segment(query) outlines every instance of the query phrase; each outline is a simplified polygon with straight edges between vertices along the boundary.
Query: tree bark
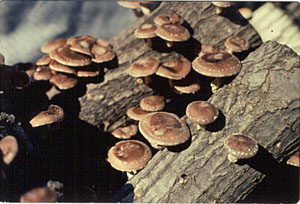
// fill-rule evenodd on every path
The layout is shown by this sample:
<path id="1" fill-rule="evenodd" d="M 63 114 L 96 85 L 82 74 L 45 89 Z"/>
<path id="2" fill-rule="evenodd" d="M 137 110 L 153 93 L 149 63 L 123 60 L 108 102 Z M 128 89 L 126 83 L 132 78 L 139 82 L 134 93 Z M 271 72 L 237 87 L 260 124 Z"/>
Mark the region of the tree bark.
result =
<path id="1" fill-rule="evenodd" d="M 189 124 L 192 137 L 188 143 L 178 148 L 165 149 L 156 153 L 146 167 L 131 179 L 127 183 L 115 199 L 122 202 L 237 202 L 245 197 L 264 177 L 264 172 L 257 169 L 246 163 L 233 164 L 228 161 L 226 152 L 223 147 L 224 139 L 229 135 L 236 133 L 244 134 L 256 140 L 261 145 L 260 150 L 266 149 L 279 161 L 296 151 L 299 138 L 299 98 L 299 58 L 291 49 L 274 42 L 267 42 L 247 57 L 242 63 L 242 70 L 230 84 L 226 85 L 211 96 L 197 95 L 194 99 L 208 99 L 221 111 L 221 116 L 213 127 L 205 131 L 197 129 L 194 124 Z M 133 106 L 137 106 L 141 98 L 154 93 L 163 93 L 158 89 L 153 89 L 145 85 L 139 85 L 134 78 L 128 76 L 127 70 L 130 64 L 141 56 L 151 55 L 158 58 L 161 62 L 184 55 L 190 61 L 196 57 L 195 50 L 199 49 L 200 43 L 222 45 L 226 38 L 231 35 L 242 36 L 250 41 L 252 51 L 261 44 L 260 38 L 249 24 L 237 24 L 239 17 L 233 10 L 230 15 L 220 16 L 215 15 L 215 7 L 208 2 L 165 2 L 148 17 L 144 17 L 138 20 L 126 30 L 110 40 L 118 57 L 118 68 L 106 72 L 103 83 L 95 84 L 89 84 L 85 95 L 80 98 L 81 107 L 80 118 L 100 128 L 110 131 L 132 121 L 126 117 L 126 110 Z M 163 55 L 159 52 L 148 48 L 142 40 L 135 39 L 133 33 L 139 24 L 153 22 L 154 16 L 171 10 L 175 11 L 182 16 L 193 31 L 193 39 L 186 43 L 190 46 L 175 52 L 170 52 Z M 186 106 L 182 101 L 189 101 L 190 99 L 181 100 L 179 96 L 171 97 L 176 103 L 172 103 L 174 110 L 182 110 L 175 113 L 181 117 Z M 251 160 L 255 163 L 260 159 L 259 154 Z M 189 47 L 193 50 L 186 51 Z M 160 85 L 161 89 L 165 88 Z"/>

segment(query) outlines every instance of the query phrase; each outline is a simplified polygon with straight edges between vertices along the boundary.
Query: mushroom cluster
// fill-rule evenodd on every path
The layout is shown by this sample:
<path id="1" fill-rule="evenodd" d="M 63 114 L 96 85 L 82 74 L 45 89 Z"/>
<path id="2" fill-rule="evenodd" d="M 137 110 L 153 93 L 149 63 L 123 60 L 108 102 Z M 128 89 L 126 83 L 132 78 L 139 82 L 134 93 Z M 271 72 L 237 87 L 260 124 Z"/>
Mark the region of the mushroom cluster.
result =
<path id="1" fill-rule="evenodd" d="M 78 82 L 78 77 L 95 77 L 99 75 L 100 71 L 104 70 L 105 63 L 113 60 L 117 54 L 112 50 L 112 46 L 110 43 L 103 39 L 88 35 L 83 35 L 81 36 L 76 36 L 69 38 L 60 38 L 48 41 L 42 45 L 41 50 L 45 55 L 36 61 L 37 68 L 33 75 L 34 80 L 48 80 L 59 89 L 62 90 L 70 89 L 76 86 Z"/>
<path id="2" fill-rule="evenodd" d="M 174 42 L 181 42 L 186 41 L 190 38 L 190 34 L 189 31 L 181 24 L 185 21 L 176 13 L 171 13 L 169 14 L 162 14 L 157 16 L 154 20 L 154 24 L 148 23 L 140 25 L 135 31 L 135 34 L 134 32 L 136 38 L 146 39 L 147 40 L 147 44 L 150 48 L 152 45 L 152 41 L 151 39 L 156 37 L 156 36 L 166 41 L 166 44 L 168 48 L 172 47 Z"/>
<path id="3" fill-rule="evenodd" d="M 118 4 L 123 7 L 132 9 L 132 10 L 134 14 L 137 18 L 141 17 L 144 15 L 150 15 L 151 11 L 155 9 L 159 4 L 159 2 L 151 1 L 117 1 Z"/>

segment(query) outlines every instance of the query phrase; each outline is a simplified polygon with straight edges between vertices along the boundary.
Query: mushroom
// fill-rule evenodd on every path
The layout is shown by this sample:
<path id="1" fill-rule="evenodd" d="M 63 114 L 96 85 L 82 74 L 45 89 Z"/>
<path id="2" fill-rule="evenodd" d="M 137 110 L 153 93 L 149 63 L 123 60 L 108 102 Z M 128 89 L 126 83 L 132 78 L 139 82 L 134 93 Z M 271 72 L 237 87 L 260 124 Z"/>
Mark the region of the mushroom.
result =
<path id="1" fill-rule="evenodd" d="M 58 39 L 51 40 L 47 42 L 42 45 L 41 50 L 44 53 L 49 53 L 53 50 L 63 46 L 66 44 L 67 40 L 66 38 L 56 38 Z"/>
<path id="2" fill-rule="evenodd" d="M 200 90 L 199 80 L 197 78 L 191 77 L 190 78 L 186 78 L 181 80 L 175 80 L 169 79 L 169 84 L 172 90 L 179 94 L 193 94 L 198 91 Z"/>
<path id="3" fill-rule="evenodd" d="M 65 90 L 70 89 L 74 87 L 75 87 L 78 82 L 78 79 L 76 78 L 67 76 L 63 74 L 56 74 L 50 78 L 50 83 L 54 84 L 56 86 L 61 90 Z"/>
<path id="4" fill-rule="evenodd" d="M 96 38 L 92 36 L 77 36 L 73 38 L 70 39 L 72 40 L 67 41 L 67 45 L 68 43 L 70 46 L 70 50 L 83 54 L 85 54 L 91 56 L 92 56 L 91 49 L 96 40 Z"/>
<path id="5" fill-rule="evenodd" d="M 221 83 L 221 77 L 227 77 L 235 75 L 239 72 L 241 68 L 241 64 L 239 60 L 234 56 L 229 53 L 219 52 L 217 53 L 207 53 L 200 57 L 198 57 L 192 62 L 192 66 L 195 71 L 205 76 L 212 77 L 216 77 L 216 78 L 211 84 L 213 93 L 219 87 Z"/>
<path id="6" fill-rule="evenodd" d="M 18 144 L 16 138 L 13 136 L 5 136 L 0 142 L 0 148 L 2 152 L 3 158 L 3 162 L 8 165 L 13 161 L 16 156 L 18 152 Z"/>
<path id="7" fill-rule="evenodd" d="M 228 152 L 228 158 L 230 162 L 236 162 L 240 159 L 244 159 L 253 157 L 258 151 L 258 146 L 257 142 L 243 135 L 233 135 L 229 137 L 224 141 L 224 146 L 225 148 Z"/>
<path id="8" fill-rule="evenodd" d="M 220 51 L 219 47 L 208 44 L 202 44 L 201 46 L 201 50 L 198 55 L 198 57 L 200 57 L 206 54 L 211 53 L 218 53 Z"/>
<path id="9" fill-rule="evenodd" d="M 95 77 L 99 75 L 100 74 L 99 70 L 97 71 L 77 71 L 77 77 Z"/>
<path id="10" fill-rule="evenodd" d="M 239 8 L 238 11 L 245 19 L 250 20 L 252 17 L 253 13 L 251 9 L 246 7 L 242 7 L 244 8 Z"/>
<path id="11" fill-rule="evenodd" d="M 154 113 L 149 113 L 142 118 L 139 122 L 139 130 L 143 136 L 147 139 L 154 148 L 160 149 L 166 146 L 175 146 L 183 143 L 187 141 L 190 137 L 190 133 L 188 128 L 186 124 L 176 115 L 172 113 L 164 112 L 152 112 Z"/>
<path id="12" fill-rule="evenodd" d="M 134 34 L 136 38 L 146 39 L 147 45 L 149 47 L 153 46 L 152 45 L 152 38 L 156 37 L 156 33 L 155 32 L 157 28 L 156 26 L 152 24 L 146 23 L 141 25 L 135 30 Z"/>
<path id="13" fill-rule="evenodd" d="M 111 164 L 112 167 L 120 171 L 131 172 L 134 174 L 136 174 L 138 170 L 139 170 L 145 167 L 149 160 L 151 159 L 152 155 L 150 148 L 144 143 L 140 141 L 136 140 L 128 140 L 124 141 L 121 141 L 115 144 L 114 146 L 109 149 L 107 161 Z"/>
<path id="14" fill-rule="evenodd" d="M 151 81 L 150 77 L 148 77 L 156 72 L 159 65 L 159 61 L 156 59 L 152 57 L 148 56 L 149 57 L 143 57 L 132 63 L 129 68 L 129 75 L 134 77 L 138 77 L 137 82 L 139 83 L 143 83 L 143 81 L 147 82 Z M 140 77 L 144 77 L 144 80 L 140 79 Z"/>
<path id="15" fill-rule="evenodd" d="M 60 63 L 55 60 L 51 60 L 50 65 L 49 63 L 49 68 L 52 70 L 59 72 L 61 72 L 71 74 L 76 74 L 76 71 L 72 68 L 68 66 L 64 65 Z"/>
<path id="16" fill-rule="evenodd" d="M 120 139 L 128 139 L 137 134 L 138 128 L 138 126 L 134 124 L 131 124 L 131 125 L 124 127 L 115 129 L 112 133 L 113 136 Z"/>
<path id="17" fill-rule="evenodd" d="M 171 13 L 167 14 L 163 14 L 159 15 L 158 16 L 154 18 L 154 23 L 158 25 L 171 24 L 176 24 L 181 25 L 184 21 L 181 17 L 181 16 L 176 13 Z"/>
<path id="18" fill-rule="evenodd" d="M 38 81 L 41 80 L 45 80 L 45 81 L 49 80 L 52 76 L 53 75 L 49 67 L 47 66 L 38 66 L 36 70 L 33 75 L 33 78 Z"/>
<path id="19" fill-rule="evenodd" d="M 186 114 L 189 120 L 190 120 L 198 124 L 200 127 L 205 129 L 205 126 L 212 123 L 217 119 L 219 114 L 219 110 L 214 106 L 210 103 L 206 101 L 194 101 L 187 106 L 186 110 Z"/>
<path id="20" fill-rule="evenodd" d="M 227 38 L 224 44 L 227 49 L 229 53 L 236 52 L 241 52 L 245 50 L 248 50 L 249 48 L 249 44 L 248 40 L 245 39 L 241 37 L 237 37 L 231 36 Z"/>
<path id="21" fill-rule="evenodd" d="M 298 151 L 290 157 L 287 161 L 287 164 L 290 165 L 298 167 L 300 167 L 300 164 L 299 151 Z"/>
<path id="22" fill-rule="evenodd" d="M 39 66 L 45 66 L 50 64 L 51 60 L 50 56 L 48 54 L 41 57 L 41 58 L 36 61 L 36 65 Z"/>
<path id="23" fill-rule="evenodd" d="M 143 98 L 140 102 L 140 107 L 145 111 L 158 111 L 163 109 L 165 105 L 164 101 L 164 97 L 162 96 L 155 95 L 151 96 L 148 96 Z"/>
<path id="24" fill-rule="evenodd" d="M 36 127 L 41 126 L 58 122 L 61 122 L 64 118 L 64 112 L 62 108 L 56 105 L 50 105 L 46 111 L 43 111 L 38 114 L 33 118 L 31 119 L 29 123 L 30 123 L 32 127 Z"/>
<path id="25" fill-rule="evenodd" d="M 127 116 L 134 120 L 137 120 L 138 121 L 148 113 L 150 112 L 144 110 L 139 107 L 132 107 L 128 109 L 127 112 Z"/>
<path id="26" fill-rule="evenodd" d="M 190 34 L 188 30 L 184 27 L 180 25 L 176 24 L 177 25 L 170 24 L 166 24 L 159 26 L 156 30 L 156 35 L 168 42 L 166 44 L 169 48 L 173 46 L 173 42 L 179 42 L 188 40 L 190 38 Z"/>
<path id="27" fill-rule="evenodd" d="M 164 63 L 159 66 L 155 74 L 169 79 L 178 80 L 185 78 L 190 71 L 191 69 L 191 64 L 189 61 L 181 59 L 177 59 L 179 60 L 172 60 Z"/>
<path id="28" fill-rule="evenodd" d="M 27 192 L 20 197 L 20 202 L 23 203 L 30 203 L 37 202 L 39 203 L 44 202 L 48 202 L 48 203 L 52 202 L 56 202 L 57 200 L 58 199 L 55 191 L 47 187 L 37 187 L 39 188 L 35 188 Z"/>
<path id="29" fill-rule="evenodd" d="M 112 51 L 110 47 L 105 47 L 99 44 L 94 44 L 91 49 L 92 55 L 93 55 L 92 60 L 92 61 L 97 63 L 101 63 L 105 62 L 110 61 L 116 56 L 114 52 Z"/>
<path id="30" fill-rule="evenodd" d="M 50 57 L 60 63 L 64 65 L 71 66 L 76 66 L 74 67 L 81 66 L 85 66 L 91 64 L 91 57 L 86 55 L 81 54 L 71 50 L 70 47 L 71 46 L 63 46 L 51 51 L 49 54 Z"/>
<path id="31" fill-rule="evenodd" d="M 221 12 L 222 14 L 223 8 L 227 8 L 233 5 L 232 4 L 231 2 L 224 1 L 220 2 L 213 2 L 211 3 L 217 7 L 216 12 L 216 13 L 218 16 Z"/>

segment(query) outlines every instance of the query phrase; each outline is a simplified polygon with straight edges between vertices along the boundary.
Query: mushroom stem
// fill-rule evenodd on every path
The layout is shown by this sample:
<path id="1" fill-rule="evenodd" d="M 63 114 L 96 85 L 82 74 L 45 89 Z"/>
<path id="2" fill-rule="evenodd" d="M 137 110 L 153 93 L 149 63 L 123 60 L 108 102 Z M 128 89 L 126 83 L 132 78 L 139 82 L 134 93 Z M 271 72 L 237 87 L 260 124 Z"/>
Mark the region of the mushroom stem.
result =
<path id="1" fill-rule="evenodd" d="M 146 39 L 147 45 L 150 49 L 151 48 L 153 43 L 152 44 L 152 39 L 150 38 L 148 38 Z"/>
<path id="2" fill-rule="evenodd" d="M 136 82 L 139 84 L 146 84 L 146 85 L 150 84 L 152 80 L 150 80 L 152 79 L 148 76 L 144 77 L 140 77 L 136 79 Z"/>
<path id="3" fill-rule="evenodd" d="M 170 48 L 173 46 L 173 42 L 167 41 L 166 44 L 167 47 Z"/>
<path id="4" fill-rule="evenodd" d="M 222 8 L 221 7 L 217 7 L 216 10 L 216 14 L 218 15 L 222 13 Z"/>
<path id="5" fill-rule="evenodd" d="M 135 17 L 140 18 L 144 15 L 142 11 L 141 10 L 133 9 L 132 8 L 133 14 L 134 12 Z"/>
<path id="6" fill-rule="evenodd" d="M 218 77 L 216 78 L 212 81 L 210 85 L 211 85 L 212 91 L 214 93 L 218 90 L 222 83 L 222 82 L 221 78 Z"/>
<path id="7" fill-rule="evenodd" d="M 238 158 L 230 154 L 228 154 L 228 160 L 233 163 L 237 162 L 238 160 Z"/>
<path id="8" fill-rule="evenodd" d="M 139 8 L 141 9 L 143 14 L 149 16 L 151 12 L 151 10 L 146 7 L 142 6 Z"/>

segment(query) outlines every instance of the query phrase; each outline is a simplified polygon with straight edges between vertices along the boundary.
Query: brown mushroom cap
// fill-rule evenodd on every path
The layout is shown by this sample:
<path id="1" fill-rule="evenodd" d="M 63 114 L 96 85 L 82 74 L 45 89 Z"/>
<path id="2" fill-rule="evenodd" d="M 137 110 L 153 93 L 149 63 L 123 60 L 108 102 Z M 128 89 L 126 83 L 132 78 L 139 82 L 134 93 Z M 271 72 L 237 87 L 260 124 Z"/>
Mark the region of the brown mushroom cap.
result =
<path id="1" fill-rule="evenodd" d="M 172 13 L 168 14 L 164 14 L 158 15 L 158 16 L 154 18 L 154 23 L 158 25 L 171 24 L 177 24 L 181 25 L 184 21 L 177 13 Z"/>
<path id="2" fill-rule="evenodd" d="M 134 33 L 136 38 L 141 38 L 145 39 L 149 38 L 153 38 L 157 35 L 156 34 L 155 32 L 157 28 L 156 26 L 152 24 L 146 23 L 141 25 L 136 29 Z"/>
<path id="3" fill-rule="evenodd" d="M 96 38 L 92 36 L 81 36 L 76 38 L 75 38 L 69 41 L 70 45 L 70 50 L 84 54 L 92 56 L 91 49 L 96 40 Z"/>
<path id="4" fill-rule="evenodd" d="M 134 120 L 137 120 L 138 121 L 148 113 L 150 112 L 143 110 L 139 107 L 131 107 L 133 108 L 129 108 L 127 111 L 127 116 Z"/>
<path id="5" fill-rule="evenodd" d="M 64 117 L 64 112 L 62 108 L 56 105 L 50 105 L 46 111 L 43 111 L 38 114 L 33 118 L 31 119 L 29 123 L 30 123 L 32 127 L 36 127 L 45 125 L 53 123 L 62 121 Z"/>
<path id="6" fill-rule="evenodd" d="M 198 56 L 200 57 L 208 53 L 217 53 L 221 50 L 216 46 L 215 46 L 208 44 L 202 44 L 201 46 L 201 50 Z"/>
<path id="7" fill-rule="evenodd" d="M 98 71 L 77 71 L 77 77 L 94 77 L 99 75 L 101 73 Z"/>
<path id="8" fill-rule="evenodd" d="M 190 38 L 190 34 L 188 30 L 184 27 L 180 25 L 166 24 L 159 26 L 156 30 L 156 35 L 165 40 L 171 42 L 176 42 L 185 41 L 189 39 Z"/>
<path id="9" fill-rule="evenodd" d="M 121 171 L 136 171 L 141 169 L 145 167 L 149 160 L 151 159 L 152 155 L 150 148 L 145 144 L 144 143 L 137 140 L 128 140 L 126 141 L 121 141 L 115 144 L 108 152 L 108 158 L 107 160 L 111 165 L 114 168 Z"/>
<path id="10" fill-rule="evenodd" d="M 71 45 L 75 42 L 73 41 L 82 40 L 87 40 L 93 42 L 94 42 L 98 39 L 96 37 L 88 35 L 82 35 L 80 36 L 74 36 L 67 39 L 66 43 L 67 45 Z"/>
<path id="11" fill-rule="evenodd" d="M 153 95 L 154 96 L 149 96 L 144 98 L 140 101 L 140 105 L 141 109 L 145 110 L 146 111 L 158 111 L 163 109 L 165 105 L 164 98 L 163 96 Z"/>
<path id="12" fill-rule="evenodd" d="M 54 84 L 55 85 L 60 89 L 63 90 L 70 89 L 74 87 L 75 87 L 78 82 L 79 81 L 75 78 L 66 76 L 67 75 L 61 74 L 56 74 L 50 78 L 50 83 Z"/>
<path id="13" fill-rule="evenodd" d="M 56 192 L 47 187 L 38 187 L 40 188 L 35 188 L 27 192 L 20 197 L 20 202 L 23 203 L 32 203 L 37 202 L 39 203 L 44 202 L 48 202 L 48 203 L 52 202 L 56 202 L 58 198 L 57 197 Z"/>
<path id="14" fill-rule="evenodd" d="M 226 77 L 231 76 L 236 74 L 240 71 L 241 67 L 241 64 L 237 57 L 234 56 L 228 53 L 219 52 L 217 53 L 209 53 L 197 58 L 192 62 L 192 66 L 195 71 L 203 75 L 211 77 Z"/>
<path id="15" fill-rule="evenodd" d="M 49 55 L 48 54 L 41 57 L 41 58 L 36 61 L 36 65 L 40 66 L 47 65 L 51 62 L 51 59 Z"/>
<path id="16" fill-rule="evenodd" d="M 256 154 L 258 150 L 258 146 L 257 142 L 243 135 L 233 135 L 229 137 L 224 141 L 224 146 L 229 153 L 229 154 L 235 158 L 235 159 L 231 161 L 234 162 L 238 160 L 239 159 L 251 158 L 252 157 Z"/>
<path id="17" fill-rule="evenodd" d="M 125 127 L 115 129 L 112 133 L 113 136 L 120 139 L 128 139 L 137 134 L 138 128 L 138 126 L 134 124 L 130 124 L 132 125 L 129 125 Z"/>
<path id="18" fill-rule="evenodd" d="M 249 44 L 248 40 L 245 39 L 241 37 L 237 37 L 231 36 L 227 38 L 224 44 L 226 48 L 233 51 L 234 52 L 242 52 L 244 50 L 248 50 L 249 48 Z"/>
<path id="19" fill-rule="evenodd" d="M 36 80 L 46 80 L 46 81 L 50 79 L 51 78 L 53 74 L 51 72 L 50 68 L 47 66 L 41 66 L 37 67 L 37 68 L 35 72 L 34 71 L 33 78 Z"/>
<path id="20" fill-rule="evenodd" d="M 49 54 L 51 58 L 64 65 L 71 66 L 85 66 L 91 64 L 91 59 L 89 56 L 78 53 L 71 50 L 69 46 L 65 46 L 51 51 Z"/>
<path id="21" fill-rule="evenodd" d="M 93 53 L 92 61 L 97 63 L 101 63 L 106 62 L 111 60 L 115 57 L 115 53 L 112 51 L 110 47 L 104 47 L 98 44 L 94 44 L 91 49 L 92 55 Z"/>
<path id="22" fill-rule="evenodd" d="M 185 78 L 183 83 L 181 80 L 173 80 L 169 79 L 169 83 L 171 87 L 172 88 L 180 93 L 189 94 L 194 93 L 200 90 L 200 87 L 199 82 L 195 81 L 197 80 L 191 81 L 185 82 Z"/>
<path id="23" fill-rule="evenodd" d="M 66 73 L 72 74 L 76 74 L 76 71 L 72 68 L 68 66 L 64 65 L 60 63 L 55 60 L 51 60 L 50 64 L 49 65 L 50 69 L 54 70 L 54 71 Z"/>
<path id="24" fill-rule="evenodd" d="M 201 125 L 207 125 L 212 123 L 218 118 L 219 112 L 217 108 L 210 103 L 206 101 L 194 101 L 187 106 L 186 110 L 186 114 L 190 120 L 191 120 Z"/>
<path id="25" fill-rule="evenodd" d="M 186 142 L 190 137 L 190 133 L 188 128 L 186 124 L 176 115 L 172 113 L 164 112 L 152 112 L 154 113 L 149 113 L 145 116 L 139 121 L 139 130 L 144 137 L 155 147 L 158 145 L 163 146 L 174 146 Z"/>
<path id="26" fill-rule="evenodd" d="M 44 53 L 48 53 L 55 49 L 56 49 L 65 45 L 67 41 L 67 39 L 65 38 L 56 38 L 58 39 L 51 40 L 47 42 L 42 45 L 41 50 Z"/>
<path id="27" fill-rule="evenodd" d="M 179 80 L 186 77 L 186 75 L 190 72 L 191 68 L 191 64 L 189 61 L 179 59 L 181 60 L 174 60 L 166 62 L 159 66 L 156 72 L 156 75 L 167 78 L 177 80 Z"/>
<path id="28" fill-rule="evenodd" d="M 232 2 L 222 1 L 218 2 L 212 2 L 212 4 L 218 7 L 227 8 L 225 7 L 230 7 L 232 4 Z"/>
<path id="29" fill-rule="evenodd" d="M 0 142 L 0 148 L 2 152 L 3 156 L 3 160 L 5 164 L 9 165 L 13 160 L 16 156 L 18 152 L 18 144 L 16 138 L 12 136 L 5 136 Z"/>
<path id="30" fill-rule="evenodd" d="M 156 59 L 148 56 L 149 57 L 143 57 L 132 63 L 129 68 L 129 75 L 135 77 L 143 77 L 148 76 L 154 74 L 157 70 L 159 63 L 160 62 Z"/>
<path id="31" fill-rule="evenodd" d="M 290 157 L 287 161 L 287 164 L 290 165 L 298 167 L 300 167 L 300 161 L 299 154 L 300 156 L 299 151 L 297 152 Z"/>
<path id="32" fill-rule="evenodd" d="M 97 41 L 95 43 L 103 47 L 108 49 L 112 49 L 112 45 L 107 41 L 103 39 L 99 38 L 95 40 Z"/>

